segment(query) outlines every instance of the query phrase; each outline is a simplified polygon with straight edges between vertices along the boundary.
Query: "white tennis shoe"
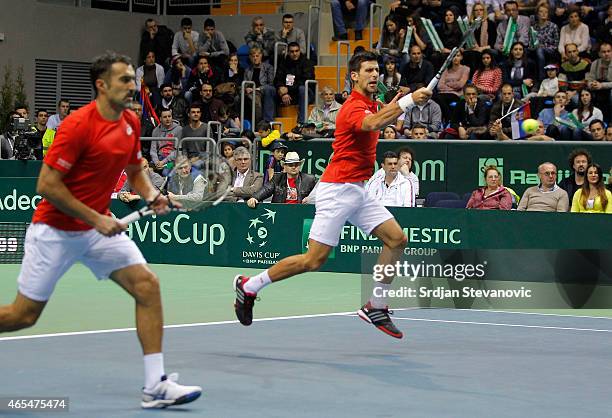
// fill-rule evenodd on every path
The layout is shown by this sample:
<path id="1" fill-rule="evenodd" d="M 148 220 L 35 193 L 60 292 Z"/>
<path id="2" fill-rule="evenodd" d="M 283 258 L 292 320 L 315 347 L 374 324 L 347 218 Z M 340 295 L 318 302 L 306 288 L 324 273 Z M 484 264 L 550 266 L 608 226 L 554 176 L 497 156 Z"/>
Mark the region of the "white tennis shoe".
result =
<path id="1" fill-rule="evenodd" d="M 143 389 L 142 400 L 141 404 L 142 408 L 165 408 L 172 405 L 179 405 L 189 403 L 200 397 L 202 392 L 202 388 L 198 386 L 184 386 L 177 383 L 179 377 L 178 373 L 173 373 L 167 376 L 165 374 L 152 390 Z"/>

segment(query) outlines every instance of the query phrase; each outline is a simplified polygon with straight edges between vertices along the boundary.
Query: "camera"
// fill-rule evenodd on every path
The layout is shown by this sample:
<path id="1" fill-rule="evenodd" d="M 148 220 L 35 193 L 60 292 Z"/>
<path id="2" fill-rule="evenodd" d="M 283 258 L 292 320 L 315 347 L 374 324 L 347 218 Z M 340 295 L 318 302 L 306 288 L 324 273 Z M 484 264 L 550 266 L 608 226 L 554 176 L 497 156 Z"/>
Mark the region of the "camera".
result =
<path id="1" fill-rule="evenodd" d="M 13 118 L 10 122 L 8 131 L 14 135 L 14 140 L 13 155 L 16 160 L 37 160 L 36 152 L 41 149 L 42 146 L 40 134 L 32 125 L 28 119 L 19 117 L 21 118 Z"/>

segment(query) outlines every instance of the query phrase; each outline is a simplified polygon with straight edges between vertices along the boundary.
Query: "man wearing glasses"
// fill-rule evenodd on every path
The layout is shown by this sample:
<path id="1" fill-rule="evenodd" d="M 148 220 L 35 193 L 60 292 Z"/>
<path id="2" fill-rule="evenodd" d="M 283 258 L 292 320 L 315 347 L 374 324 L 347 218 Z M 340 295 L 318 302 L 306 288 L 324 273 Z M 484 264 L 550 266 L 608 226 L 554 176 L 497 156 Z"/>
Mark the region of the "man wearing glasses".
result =
<path id="1" fill-rule="evenodd" d="M 538 168 L 538 176 L 540 180 L 540 184 L 529 188 L 525 191 L 519 203 L 517 210 L 522 211 L 562 212 L 567 212 L 569 204 L 569 199 L 566 191 L 561 188 L 556 184 L 557 176 L 557 169 L 555 165 L 549 162 L 544 162 Z"/>
<path id="2" fill-rule="evenodd" d="M 273 30 L 266 27 L 262 16 L 258 16 L 252 19 L 252 28 L 245 36 L 245 42 L 251 50 L 256 47 L 262 49 L 264 60 L 272 59 L 273 55 L 275 42 L 277 41 L 275 32 Z"/>
<path id="3" fill-rule="evenodd" d="M 300 50 L 302 54 L 306 54 L 306 40 L 304 32 L 302 29 L 294 27 L 294 16 L 291 14 L 284 14 L 282 20 L 282 29 L 277 32 L 277 36 L 279 40 L 288 44 L 292 42 L 298 43 Z"/>

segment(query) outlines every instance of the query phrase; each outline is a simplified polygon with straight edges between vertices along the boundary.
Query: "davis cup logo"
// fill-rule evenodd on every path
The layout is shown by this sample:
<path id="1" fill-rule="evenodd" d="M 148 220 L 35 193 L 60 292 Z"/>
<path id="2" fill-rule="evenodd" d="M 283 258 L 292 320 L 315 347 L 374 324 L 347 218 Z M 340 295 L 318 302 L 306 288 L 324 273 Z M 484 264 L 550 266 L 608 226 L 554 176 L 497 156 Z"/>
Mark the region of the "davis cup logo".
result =
<path id="1" fill-rule="evenodd" d="M 249 244 L 260 248 L 265 246 L 269 240 L 269 228 L 274 225 L 276 212 L 265 208 L 265 213 L 256 218 L 249 219 L 250 224 L 247 233 L 246 240 Z"/>

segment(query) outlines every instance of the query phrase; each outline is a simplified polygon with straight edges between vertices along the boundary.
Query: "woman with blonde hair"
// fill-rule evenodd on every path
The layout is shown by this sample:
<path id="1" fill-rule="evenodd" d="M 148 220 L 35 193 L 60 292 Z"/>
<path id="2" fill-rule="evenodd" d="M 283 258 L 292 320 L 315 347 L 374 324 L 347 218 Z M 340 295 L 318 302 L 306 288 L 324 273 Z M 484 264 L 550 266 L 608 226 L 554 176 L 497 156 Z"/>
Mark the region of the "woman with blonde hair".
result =
<path id="1" fill-rule="evenodd" d="M 593 163 L 587 166 L 586 175 L 586 179 L 581 188 L 576 191 L 572 200 L 571 212 L 598 213 L 612 213 L 612 192 L 606 189 L 603 178 L 603 171 L 600 165 Z"/>
<path id="2" fill-rule="evenodd" d="M 495 165 L 489 165 L 484 168 L 484 177 L 486 184 L 485 186 L 474 190 L 466 206 L 469 209 L 479 209 L 510 210 L 512 207 L 512 197 L 510 193 L 502 184 L 501 174 Z"/>

